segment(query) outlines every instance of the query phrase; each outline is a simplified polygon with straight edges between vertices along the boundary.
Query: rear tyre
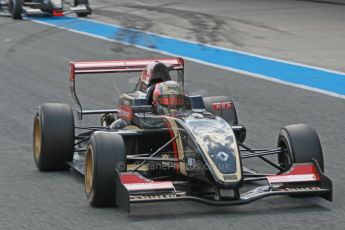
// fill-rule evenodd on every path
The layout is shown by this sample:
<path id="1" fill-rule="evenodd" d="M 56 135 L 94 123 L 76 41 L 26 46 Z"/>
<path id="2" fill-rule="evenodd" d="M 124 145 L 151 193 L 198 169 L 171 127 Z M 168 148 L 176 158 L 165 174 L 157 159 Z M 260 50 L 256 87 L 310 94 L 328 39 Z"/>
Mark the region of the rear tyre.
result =
<path id="1" fill-rule="evenodd" d="M 85 12 L 81 13 L 76 13 L 78 17 L 82 17 L 80 18 L 86 17 L 90 14 L 88 13 L 83 13 Z"/>
<path id="2" fill-rule="evenodd" d="M 89 1 L 87 0 L 75 0 L 74 3 L 75 6 L 83 4 L 84 6 L 85 4 L 89 12 L 76 12 L 77 16 L 80 17 L 87 17 L 90 13 L 91 15 L 91 8 L 89 6 Z"/>
<path id="3" fill-rule="evenodd" d="M 206 111 L 207 111 L 221 117 L 231 125 L 237 125 L 238 123 L 238 119 L 236 109 L 234 104 L 230 97 L 224 96 L 215 96 L 211 97 L 204 97 L 203 99 Z M 214 111 L 213 108 L 213 103 L 218 103 L 220 102 L 231 102 L 232 104 L 232 108 L 227 110 L 219 111 Z"/>
<path id="4" fill-rule="evenodd" d="M 122 136 L 116 133 L 106 132 L 95 132 L 90 139 L 86 152 L 85 165 L 85 187 L 86 195 L 91 206 L 96 207 L 102 207 L 115 206 L 115 194 L 116 190 L 115 179 L 115 169 L 122 171 L 126 171 L 126 164 L 125 145 Z"/>
<path id="5" fill-rule="evenodd" d="M 76 13 L 78 17 L 82 17 L 80 18 L 86 17 L 90 14 L 89 13 L 81 12 L 83 13 L 80 12 L 78 13 Z"/>
<path id="6" fill-rule="evenodd" d="M 22 19 L 22 12 L 23 0 L 9 0 L 8 4 L 9 10 L 10 13 L 12 18 L 16 20 Z"/>
<path id="7" fill-rule="evenodd" d="M 293 163 L 302 163 L 313 162 L 312 158 L 315 159 L 319 165 L 322 171 L 324 171 L 324 165 L 323 154 L 321 146 L 317 132 L 309 126 L 305 124 L 295 124 L 286 126 L 281 129 L 278 139 L 278 147 L 288 150 L 286 152 L 278 155 L 278 162 L 286 171 L 290 168 Z"/>
<path id="8" fill-rule="evenodd" d="M 53 103 L 47 103 L 40 105 L 34 119 L 33 132 L 33 148 L 34 158 L 36 165 L 40 171 L 45 171 L 64 170 L 69 168 L 66 162 L 72 161 L 74 152 L 74 117 L 71 109 L 67 104 Z"/>

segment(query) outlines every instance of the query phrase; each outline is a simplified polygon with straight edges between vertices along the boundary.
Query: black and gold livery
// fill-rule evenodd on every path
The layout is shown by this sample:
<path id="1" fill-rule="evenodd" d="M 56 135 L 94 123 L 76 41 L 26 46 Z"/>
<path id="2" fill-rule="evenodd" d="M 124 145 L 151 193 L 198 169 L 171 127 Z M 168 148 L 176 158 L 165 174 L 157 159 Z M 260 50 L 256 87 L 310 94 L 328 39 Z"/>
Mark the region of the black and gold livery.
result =
<path id="1" fill-rule="evenodd" d="M 318 195 L 328 200 L 332 201 L 332 181 L 324 175 L 323 155 L 319 139 L 315 130 L 303 124 L 285 126 L 281 129 L 276 147 L 265 149 L 254 149 L 245 144 L 246 130 L 244 126 L 239 125 L 234 102 L 227 96 L 203 97 L 199 95 L 184 95 L 184 108 L 173 113 L 161 114 L 153 108 L 150 98 L 152 90 L 140 87 L 145 83 L 150 83 L 150 77 L 155 77 L 156 83 L 171 79 L 167 71 L 177 71 L 177 84 L 184 87 L 184 61 L 180 57 L 167 59 L 123 60 L 100 62 L 71 62 L 70 67 L 70 89 L 76 104 L 76 111 L 79 119 L 91 114 L 98 114 L 104 118 L 112 118 L 111 122 L 93 126 L 75 126 L 72 110 L 67 105 L 48 103 L 40 106 L 34 121 L 34 158 L 37 166 L 41 171 L 62 170 L 71 167 L 85 176 L 85 187 L 86 195 L 91 205 L 99 207 L 117 205 L 129 211 L 131 203 L 182 200 L 194 200 L 213 205 L 236 205 L 248 203 L 263 197 L 275 195 Z M 75 75 L 98 73 L 143 72 L 136 87 L 132 92 L 121 94 L 117 109 L 83 110 L 75 91 Z M 247 158 L 258 158 L 273 168 L 272 173 L 261 173 L 244 165 Z M 252 190 L 241 193 L 243 186 L 252 181 L 263 183 Z M 164 69 L 165 73 L 160 75 L 146 70 L 151 69 Z M 265 156 L 277 155 L 276 162 Z M 70 135 L 63 135 L 65 130 L 69 130 Z M 156 79 L 158 76 L 166 76 L 166 79 Z M 155 68 L 155 64 L 166 67 Z"/>

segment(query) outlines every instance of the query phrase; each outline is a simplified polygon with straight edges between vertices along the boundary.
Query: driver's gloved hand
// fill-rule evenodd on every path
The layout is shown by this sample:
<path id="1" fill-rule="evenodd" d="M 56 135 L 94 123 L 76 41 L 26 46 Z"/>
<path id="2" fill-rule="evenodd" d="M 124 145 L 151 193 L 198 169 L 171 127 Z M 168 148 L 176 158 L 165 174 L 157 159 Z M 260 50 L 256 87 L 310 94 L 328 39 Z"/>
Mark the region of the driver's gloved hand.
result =
<path id="1" fill-rule="evenodd" d="M 115 120 L 115 119 L 114 115 L 109 113 L 104 113 L 106 114 L 102 114 L 100 121 L 102 126 L 105 127 L 107 127 L 111 125 Z"/>
<path id="2" fill-rule="evenodd" d="M 121 119 L 118 119 L 112 123 L 109 127 L 111 130 L 120 129 L 122 129 L 127 126 L 127 122 L 125 122 L 125 121 Z"/>

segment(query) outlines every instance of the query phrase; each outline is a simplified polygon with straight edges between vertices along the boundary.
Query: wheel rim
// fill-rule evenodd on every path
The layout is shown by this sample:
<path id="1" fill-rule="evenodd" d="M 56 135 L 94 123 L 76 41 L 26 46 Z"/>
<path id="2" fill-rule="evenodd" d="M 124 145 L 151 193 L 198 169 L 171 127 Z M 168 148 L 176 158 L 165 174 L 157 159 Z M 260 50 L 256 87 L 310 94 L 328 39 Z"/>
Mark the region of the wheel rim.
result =
<path id="1" fill-rule="evenodd" d="M 93 151 L 91 146 L 89 146 L 87 150 L 85 166 L 85 189 L 88 197 L 90 195 L 92 190 L 93 184 Z"/>
<path id="2" fill-rule="evenodd" d="M 41 125 L 39 119 L 37 118 L 35 118 L 34 125 L 34 155 L 37 162 L 39 161 L 41 153 L 42 135 L 41 129 Z"/>
<path id="3" fill-rule="evenodd" d="M 290 151 L 289 150 L 288 145 L 285 141 L 284 139 L 281 139 L 278 144 L 278 147 L 282 148 L 284 151 L 284 152 L 278 155 L 279 159 L 279 162 L 280 166 L 284 168 L 286 172 L 289 168 L 290 168 L 292 164 L 292 160 Z"/>

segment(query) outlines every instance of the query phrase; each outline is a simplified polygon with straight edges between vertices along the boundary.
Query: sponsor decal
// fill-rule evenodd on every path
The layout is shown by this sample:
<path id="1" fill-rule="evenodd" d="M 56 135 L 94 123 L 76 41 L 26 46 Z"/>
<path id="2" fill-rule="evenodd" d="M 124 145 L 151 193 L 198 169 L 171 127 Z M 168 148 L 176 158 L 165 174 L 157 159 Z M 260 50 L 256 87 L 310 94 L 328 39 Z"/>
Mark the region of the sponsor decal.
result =
<path id="1" fill-rule="evenodd" d="M 173 190 L 175 189 L 171 181 L 154 181 L 144 177 L 139 174 L 135 173 L 124 173 L 120 175 L 121 183 L 125 186 L 128 191 L 138 191 L 157 190 Z"/>
<path id="2" fill-rule="evenodd" d="M 154 199 L 169 198 L 174 198 L 177 196 L 174 194 L 163 194 L 161 195 L 149 195 L 143 196 L 145 195 L 134 196 L 130 196 L 130 200 L 141 200 Z"/>
<path id="3" fill-rule="evenodd" d="M 127 121 L 130 121 L 133 117 L 133 112 L 131 107 L 127 105 L 124 105 L 124 104 L 120 106 L 119 115 L 119 117 Z"/>
<path id="4" fill-rule="evenodd" d="M 196 164 L 196 159 L 194 158 L 189 158 L 187 159 L 187 163 L 190 169 L 191 168 L 195 168 L 197 163 Z"/>
<path id="5" fill-rule="evenodd" d="M 312 164 L 307 163 L 305 164 L 293 165 L 289 171 L 283 174 L 279 175 L 267 176 L 267 181 L 268 179 L 269 184 L 278 183 L 305 182 L 309 182 L 320 181 L 320 177 L 316 170 L 315 166 Z"/>
<path id="6" fill-rule="evenodd" d="M 293 188 L 287 188 L 277 189 L 280 191 L 308 191 L 321 190 L 321 188 L 319 187 L 297 187 Z"/>
<path id="7" fill-rule="evenodd" d="M 173 190 L 174 188 L 174 187 L 171 181 L 163 181 L 161 182 L 154 182 L 140 183 L 136 183 L 124 184 L 124 185 L 128 191 L 139 191 L 156 190 L 162 190 L 169 189 Z"/>
<path id="8" fill-rule="evenodd" d="M 225 110 L 229 110 L 233 108 L 233 103 L 231 102 L 221 102 L 217 103 L 214 103 L 213 102 L 212 107 L 214 111 Z"/>
<path id="9" fill-rule="evenodd" d="M 304 175 L 288 175 L 276 176 L 272 176 L 268 177 L 269 184 L 270 183 L 276 183 L 299 182 L 316 181 L 318 181 L 318 178 L 313 174 L 306 174 Z"/>
<path id="10" fill-rule="evenodd" d="M 223 175 L 224 180 L 237 180 L 238 179 L 236 174 L 227 174 Z"/>

